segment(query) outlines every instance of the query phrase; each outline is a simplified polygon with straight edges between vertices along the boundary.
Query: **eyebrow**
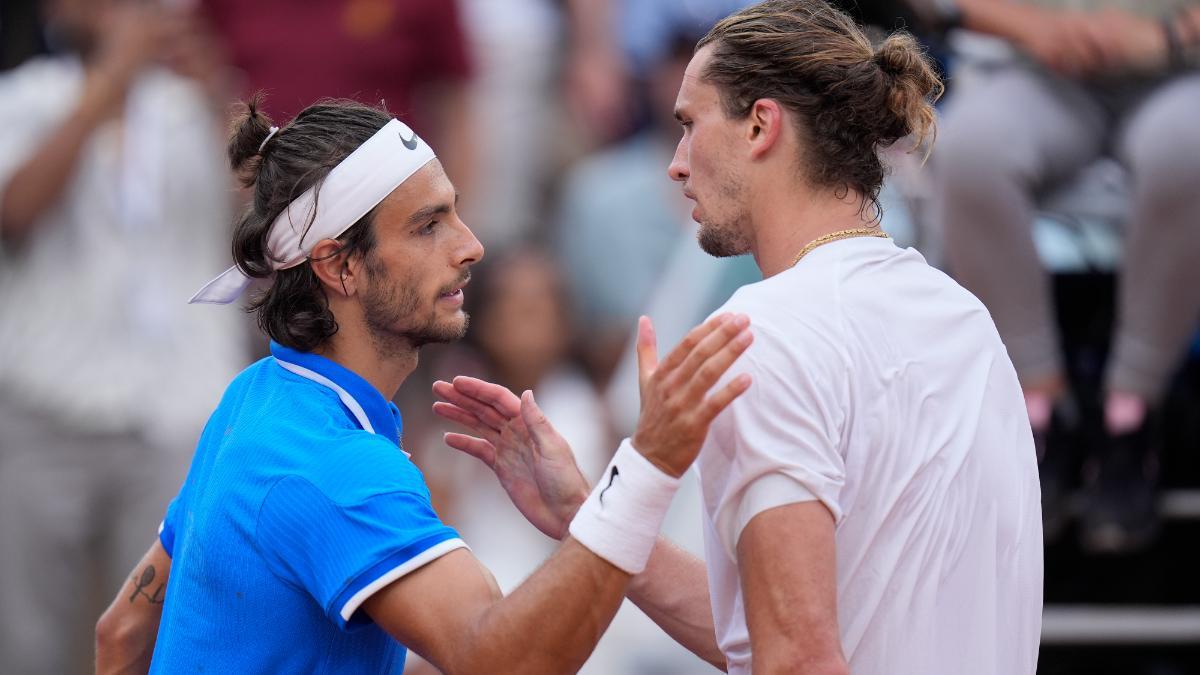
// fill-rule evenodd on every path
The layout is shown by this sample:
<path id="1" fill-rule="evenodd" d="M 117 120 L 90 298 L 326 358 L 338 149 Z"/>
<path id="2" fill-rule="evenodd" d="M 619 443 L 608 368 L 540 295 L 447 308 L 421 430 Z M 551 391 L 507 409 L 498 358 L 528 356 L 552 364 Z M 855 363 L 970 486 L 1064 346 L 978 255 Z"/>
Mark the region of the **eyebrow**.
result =
<path id="1" fill-rule="evenodd" d="M 453 205 L 449 203 L 432 204 L 419 209 L 409 217 L 408 222 L 411 225 L 417 225 L 435 216 L 444 215 L 450 212 L 454 205 L 458 203 L 459 199 L 459 195 L 456 191 Z"/>

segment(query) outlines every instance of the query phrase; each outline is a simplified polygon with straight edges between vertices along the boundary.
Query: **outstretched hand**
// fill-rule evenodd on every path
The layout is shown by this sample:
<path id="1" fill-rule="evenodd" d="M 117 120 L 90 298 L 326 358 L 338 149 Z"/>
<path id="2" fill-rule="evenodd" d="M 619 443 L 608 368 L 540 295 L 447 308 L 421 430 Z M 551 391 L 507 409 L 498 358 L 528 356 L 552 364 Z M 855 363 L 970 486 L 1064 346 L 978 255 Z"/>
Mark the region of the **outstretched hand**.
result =
<path id="1" fill-rule="evenodd" d="M 520 398 L 505 387 L 474 378 L 459 376 L 450 383 L 441 380 L 434 383 L 433 391 L 441 400 L 433 405 L 434 412 L 445 419 L 465 426 L 475 434 L 447 433 L 444 440 L 449 446 L 477 458 L 493 470 L 515 506 L 533 525 L 548 536 L 559 540 L 565 536 L 571 519 L 588 494 L 589 486 L 579 469 L 569 445 L 554 428 L 538 406 L 531 391 L 524 392 Z"/>
<path id="2" fill-rule="evenodd" d="M 662 362 L 658 361 L 655 333 L 649 317 L 642 317 L 639 322 L 637 348 L 641 405 L 638 425 L 632 440 L 634 447 L 663 471 L 674 476 L 681 476 L 696 458 L 712 422 L 719 413 L 750 387 L 751 379 L 747 373 L 739 374 L 709 396 L 710 390 L 753 341 L 749 318 L 745 315 L 721 314 L 694 328 Z"/>
<path id="3" fill-rule="evenodd" d="M 438 416 L 466 427 L 475 435 L 448 432 L 444 438 L 448 446 L 477 458 L 493 470 L 515 506 L 538 529 L 555 540 L 565 537 L 572 517 L 588 496 L 589 486 L 578 467 L 570 447 L 539 408 L 530 390 L 519 398 L 505 387 L 462 375 L 451 382 L 435 381 L 433 391 L 440 400 L 432 408 Z M 753 341 L 747 317 L 724 314 L 694 328 L 660 365 L 652 323 L 647 317 L 640 320 L 637 347 L 642 410 L 632 444 L 643 455 L 669 475 L 682 476 L 697 455 L 713 419 L 750 386 L 750 377 L 742 373 L 710 395 L 711 388 Z"/>

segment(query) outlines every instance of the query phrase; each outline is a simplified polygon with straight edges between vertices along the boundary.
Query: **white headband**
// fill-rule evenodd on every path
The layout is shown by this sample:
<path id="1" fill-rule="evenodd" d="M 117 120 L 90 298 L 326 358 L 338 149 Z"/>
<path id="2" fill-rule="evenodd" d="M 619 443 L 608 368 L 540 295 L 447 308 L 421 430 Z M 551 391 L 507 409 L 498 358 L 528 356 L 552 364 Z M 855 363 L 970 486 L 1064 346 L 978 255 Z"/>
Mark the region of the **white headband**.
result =
<path id="1" fill-rule="evenodd" d="M 291 268 L 307 260 L 314 245 L 321 240 L 337 238 L 419 169 L 436 157 L 433 150 L 406 125 L 393 119 L 331 170 L 321 185 L 320 196 L 314 205 L 314 189 L 310 188 L 289 204 L 271 225 L 267 238 L 268 256 L 275 271 Z M 230 304 L 239 298 L 251 281 L 236 265 L 210 281 L 189 299 L 189 303 Z M 305 229 L 311 215 L 311 226 Z"/>

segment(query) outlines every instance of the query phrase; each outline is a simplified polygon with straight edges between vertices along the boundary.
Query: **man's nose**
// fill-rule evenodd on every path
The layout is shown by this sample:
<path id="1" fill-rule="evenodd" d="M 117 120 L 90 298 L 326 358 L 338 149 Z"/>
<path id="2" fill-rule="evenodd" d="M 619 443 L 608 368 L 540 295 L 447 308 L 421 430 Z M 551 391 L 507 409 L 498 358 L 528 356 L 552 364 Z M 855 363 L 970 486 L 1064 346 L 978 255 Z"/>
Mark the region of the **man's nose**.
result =
<path id="1" fill-rule="evenodd" d="M 465 237 L 460 248 L 459 259 L 459 265 L 470 265 L 479 262 L 484 256 L 485 250 L 482 244 L 465 223 L 461 225 Z"/>
<path id="2" fill-rule="evenodd" d="M 676 151 L 668 168 L 668 174 L 671 180 L 679 182 L 685 181 L 689 176 L 689 171 L 681 142 L 677 147 Z"/>

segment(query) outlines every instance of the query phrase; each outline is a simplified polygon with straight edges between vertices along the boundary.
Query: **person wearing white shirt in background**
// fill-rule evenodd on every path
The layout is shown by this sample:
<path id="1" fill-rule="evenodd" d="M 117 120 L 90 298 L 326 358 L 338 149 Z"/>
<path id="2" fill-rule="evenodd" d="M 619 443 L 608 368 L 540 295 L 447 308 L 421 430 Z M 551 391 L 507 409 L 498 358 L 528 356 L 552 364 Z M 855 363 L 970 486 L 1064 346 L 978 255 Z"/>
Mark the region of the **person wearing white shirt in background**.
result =
<path id="1" fill-rule="evenodd" d="M 979 301 L 913 251 L 897 248 L 874 224 L 884 169 L 877 151 L 905 138 L 916 147 L 934 130 L 931 103 L 942 87 L 910 36 L 896 33 L 875 48 L 849 18 L 819 0 L 770 0 L 727 17 L 699 42 L 674 108 L 684 131 L 668 173 L 696 203 L 700 246 L 717 257 L 752 253 L 765 279 L 740 290 L 721 310 L 749 314 L 756 342 L 725 376 L 751 375 L 756 385 L 715 419 L 697 463 L 703 492 L 708 585 L 700 582 L 703 563 L 677 551 L 657 552 L 640 582 L 673 602 L 680 643 L 733 673 L 839 673 L 903 675 L 1032 675 L 1036 669 L 1042 602 L 1042 547 L 1039 486 L 1032 437 L 1017 376 L 988 313 Z M 506 426 L 519 424 L 519 400 L 498 386 L 462 379 L 455 390 L 503 413 Z M 643 320 L 638 345 L 643 374 L 654 369 L 655 340 L 650 324 Z M 534 444 L 541 457 L 570 450 L 546 436 Z M 519 455 L 531 450 L 513 441 L 503 451 Z M 496 461 L 501 480 L 512 493 L 511 478 Z M 477 417 L 475 431 L 497 435 Z"/>
<path id="2" fill-rule="evenodd" d="M 138 557 L 187 465 L 188 452 L 228 379 L 249 360 L 246 324 L 237 310 L 204 315 L 187 312 L 181 299 L 227 258 L 232 193 L 220 146 L 225 69 L 215 40 L 186 12 L 134 0 L 46 0 L 41 8 L 60 53 L 30 60 L 0 77 L 0 386 L 0 654 L 0 670 L 11 675 L 76 672 L 89 668 L 93 624 L 103 608 L 92 589 L 116 587 Z"/>

